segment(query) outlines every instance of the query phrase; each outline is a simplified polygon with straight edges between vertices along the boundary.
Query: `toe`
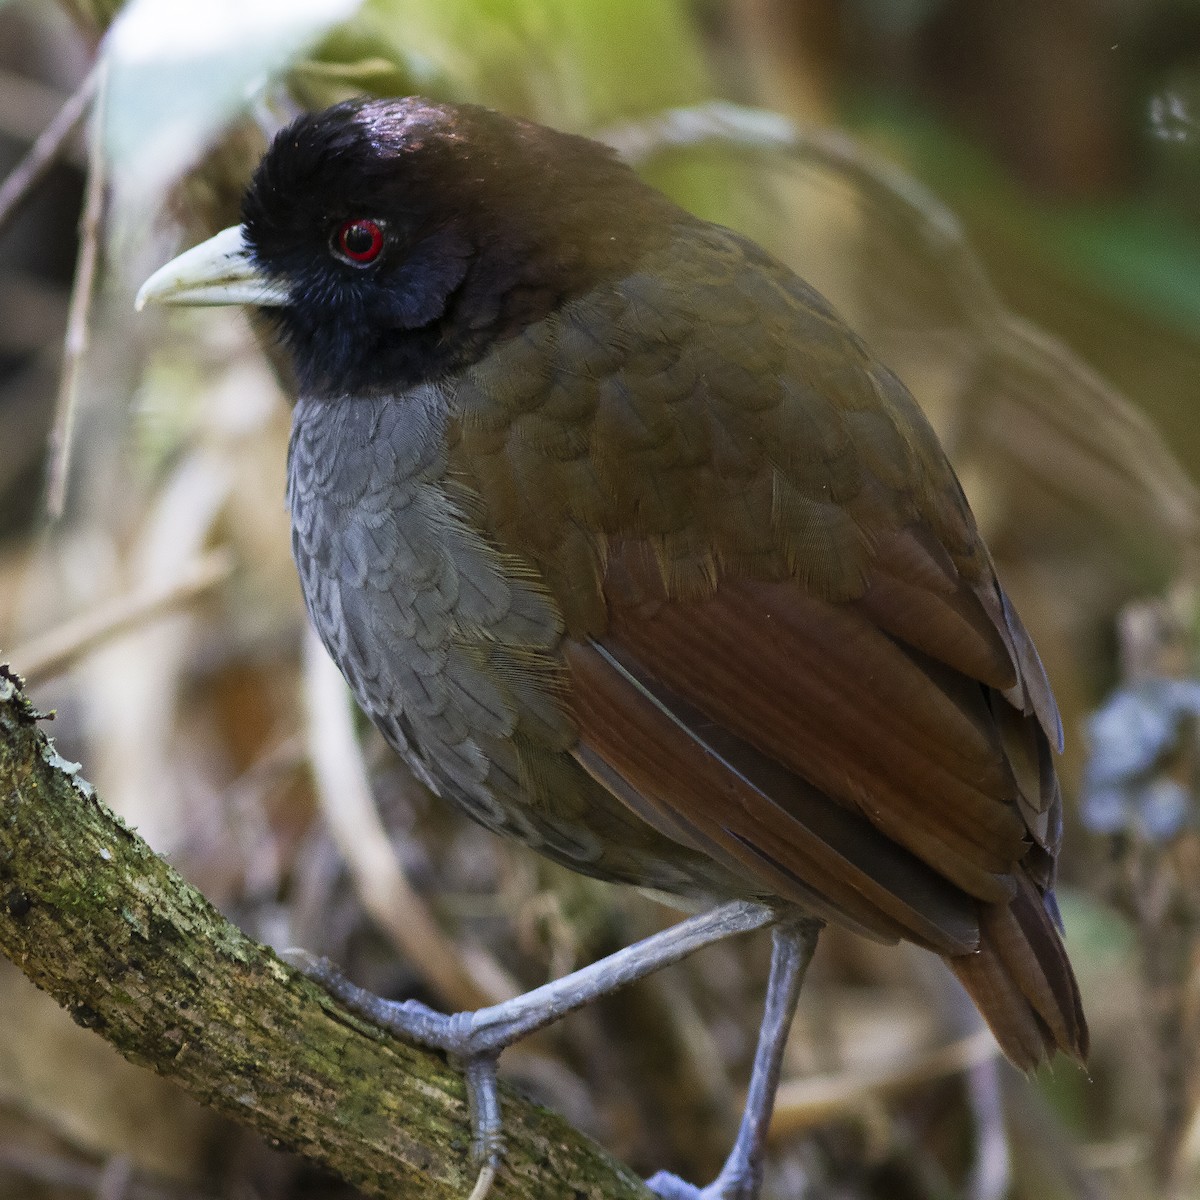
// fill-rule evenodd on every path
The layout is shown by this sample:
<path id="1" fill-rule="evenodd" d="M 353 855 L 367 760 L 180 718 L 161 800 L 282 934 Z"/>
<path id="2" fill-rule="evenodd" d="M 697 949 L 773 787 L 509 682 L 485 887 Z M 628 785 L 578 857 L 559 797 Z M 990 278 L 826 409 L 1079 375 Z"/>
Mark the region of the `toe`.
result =
<path id="1" fill-rule="evenodd" d="M 699 1188 L 692 1184 L 667 1171 L 660 1171 L 646 1180 L 646 1186 L 663 1200 L 701 1200 L 703 1194 Z"/>

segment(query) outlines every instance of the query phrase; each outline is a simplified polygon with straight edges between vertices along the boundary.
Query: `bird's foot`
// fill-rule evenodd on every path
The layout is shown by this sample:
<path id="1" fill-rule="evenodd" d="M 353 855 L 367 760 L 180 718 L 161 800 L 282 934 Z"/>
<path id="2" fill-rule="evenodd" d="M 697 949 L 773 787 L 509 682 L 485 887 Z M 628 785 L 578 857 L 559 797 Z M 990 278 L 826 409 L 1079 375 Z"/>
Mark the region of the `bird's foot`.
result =
<path id="1" fill-rule="evenodd" d="M 777 915 L 773 909 L 739 900 L 695 916 L 564 977 L 489 1008 L 446 1015 L 417 1001 L 387 1001 L 351 983 L 331 964 L 303 951 L 288 951 L 282 956 L 354 1011 L 405 1040 L 443 1051 L 464 1065 L 475 1155 L 482 1171 L 469 1200 L 483 1200 L 501 1160 L 504 1150 L 496 1064 L 502 1049 L 624 985 L 683 958 L 699 948 L 733 935 L 775 923 Z"/>
<path id="2" fill-rule="evenodd" d="M 511 1039 L 497 1038 L 492 1030 L 475 1028 L 475 1012 L 441 1013 L 416 1000 L 388 1001 L 350 982 L 332 963 L 302 950 L 286 950 L 281 956 L 347 1006 L 380 1027 L 408 1041 L 444 1052 L 463 1066 L 472 1131 L 472 1157 L 481 1170 L 468 1200 L 484 1200 L 493 1182 L 504 1151 L 497 1071 L 498 1054 Z"/>
<path id="3" fill-rule="evenodd" d="M 756 1200 L 761 1187 L 766 1138 L 778 1085 L 784 1047 L 803 979 L 816 946 L 821 924 L 809 917 L 783 922 L 773 930 L 772 964 L 765 1007 L 745 1109 L 734 1146 L 715 1180 L 705 1188 L 697 1187 L 668 1172 L 659 1172 L 647 1181 L 647 1186 L 663 1200 Z"/>
<path id="4" fill-rule="evenodd" d="M 760 1172 L 745 1163 L 735 1163 L 731 1158 L 713 1182 L 703 1188 L 690 1183 L 667 1171 L 659 1171 L 646 1181 L 646 1186 L 662 1200 L 756 1200 L 761 1185 Z"/>

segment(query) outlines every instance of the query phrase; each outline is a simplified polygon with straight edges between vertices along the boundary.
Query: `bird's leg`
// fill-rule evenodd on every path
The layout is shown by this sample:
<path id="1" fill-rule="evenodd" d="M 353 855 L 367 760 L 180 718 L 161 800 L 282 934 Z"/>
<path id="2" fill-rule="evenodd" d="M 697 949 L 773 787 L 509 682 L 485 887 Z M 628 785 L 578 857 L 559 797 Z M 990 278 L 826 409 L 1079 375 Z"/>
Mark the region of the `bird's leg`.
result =
<path id="1" fill-rule="evenodd" d="M 417 1001 L 387 1001 L 349 982 L 329 962 L 290 952 L 288 958 L 348 1006 L 380 1026 L 418 1044 L 445 1051 L 465 1065 L 473 1133 L 473 1149 L 484 1171 L 472 1197 L 484 1194 L 484 1180 L 494 1174 L 503 1150 L 496 1063 L 500 1052 L 509 1045 L 622 986 L 654 972 L 713 942 L 776 922 L 778 914 L 768 907 L 738 900 L 687 919 L 584 968 L 500 1004 L 470 1012 L 442 1014 Z"/>
<path id="2" fill-rule="evenodd" d="M 772 960 L 765 1005 L 747 1097 L 735 1144 L 716 1179 L 703 1190 L 667 1172 L 659 1172 L 646 1182 L 664 1200 L 755 1200 L 761 1185 L 767 1132 L 779 1082 L 783 1053 L 806 970 L 813 955 L 822 923 L 811 918 L 777 925 L 773 931 Z"/>

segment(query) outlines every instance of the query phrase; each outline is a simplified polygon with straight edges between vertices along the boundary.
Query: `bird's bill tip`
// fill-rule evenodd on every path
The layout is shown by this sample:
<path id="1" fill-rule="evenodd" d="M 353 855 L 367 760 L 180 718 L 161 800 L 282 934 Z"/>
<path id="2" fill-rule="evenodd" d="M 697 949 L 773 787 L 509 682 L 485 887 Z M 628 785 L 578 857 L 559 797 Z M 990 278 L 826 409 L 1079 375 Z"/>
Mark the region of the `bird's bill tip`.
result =
<path id="1" fill-rule="evenodd" d="M 135 306 L 139 312 L 148 304 L 203 306 L 230 305 L 249 305 L 261 307 L 278 307 L 288 303 L 287 290 L 266 277 L 257 267 L 248 253 L 241 226 L 226 229 L 168 262 L 147 279 L 137 294 Z"/>

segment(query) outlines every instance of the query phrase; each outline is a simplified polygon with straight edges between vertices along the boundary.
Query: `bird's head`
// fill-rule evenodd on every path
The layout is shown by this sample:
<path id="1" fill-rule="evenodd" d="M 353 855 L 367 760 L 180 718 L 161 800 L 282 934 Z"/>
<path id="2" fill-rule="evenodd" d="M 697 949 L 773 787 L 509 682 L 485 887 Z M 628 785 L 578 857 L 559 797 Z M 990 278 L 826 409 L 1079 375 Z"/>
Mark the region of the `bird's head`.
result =
<path id="1" fill-rule="evenodd" d="M 412 99 L 353 101 L 302 117 L 278 134 L 257 169 L 243 200 L 241 223 L 180 256 L 152 276 L 139 292 L 138 307 L 148 302 L 197 305 L 244 304 L 266 309 L 291 353 L 303 392 L 333 396 L 402 388 L 462 367 L 567 300 L 630 270 L 649 246 L 665 235 L 664 211 L 682 215 L 598 143 L 468 105 L 441 105 Z"/>

